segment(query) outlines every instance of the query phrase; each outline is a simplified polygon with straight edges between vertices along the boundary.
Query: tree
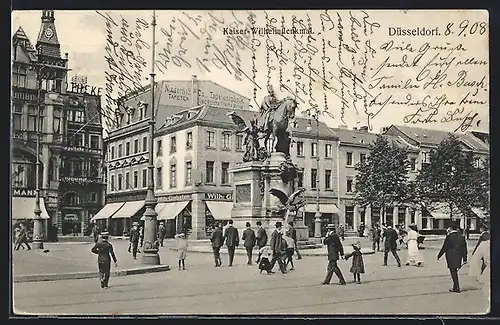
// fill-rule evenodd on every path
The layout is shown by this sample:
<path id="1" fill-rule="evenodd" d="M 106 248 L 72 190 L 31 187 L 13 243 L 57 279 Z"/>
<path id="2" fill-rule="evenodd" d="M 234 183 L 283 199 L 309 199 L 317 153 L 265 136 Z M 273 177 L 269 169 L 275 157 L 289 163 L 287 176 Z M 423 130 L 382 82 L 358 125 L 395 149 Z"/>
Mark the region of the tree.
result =
<path id="1" fill-rule="evenodd" d="M 485 177 L 484 172 L 480 169 L 474 167 L 474 157 L 471 151 L 467 152 L 462 149 L 462 144 L 458 137 L 451 135 L 441 142 L 436 149 L 430 152 L 430 164 L 424 165 L 416 180 L 416 193 L 419 200 L 432 210 L 432 204 L 438 202 L 447 204 L 450 212 L 450 218 L 459 211 L 465 215 L 469 214 L 470 207 L 481 207 L 482 201 L 487 187 L 483 185 Z M 487 176 L 488 180 L 489 185 L 489 176 Z"/>
<path id="2" fill-rule="evenodd" d="M 357 165 L 356 169 L 358 172 L 355 179 L 356 202 L 362 206 L 372 205 L 381 208 L 382 215 L 385 215 L 385 208 L 396 203 L 406 202 L 409 198 L 409 188 L 410 186 L 408 174 L 409 164 L 407 149 L 400 147 L 394 143 L 389 143 L 386 137 L 377 134 L 377 139 L 375 140 L 365 163 Z"/>

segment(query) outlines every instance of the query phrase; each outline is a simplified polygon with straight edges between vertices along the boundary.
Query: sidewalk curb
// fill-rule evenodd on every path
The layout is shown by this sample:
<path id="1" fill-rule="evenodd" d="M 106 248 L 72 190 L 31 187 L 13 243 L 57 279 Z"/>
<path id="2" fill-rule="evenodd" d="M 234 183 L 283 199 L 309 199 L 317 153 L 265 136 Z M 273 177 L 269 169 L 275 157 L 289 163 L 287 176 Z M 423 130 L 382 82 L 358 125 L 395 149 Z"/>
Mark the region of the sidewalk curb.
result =
<path id="1" fill-rule="evenodd" d="M 205 247 L 193 247 L 189 248 L 189 246 L 187 252 L 200 253 L 209 254 L 213 254 L 213 253 L 210 248 L 210 250 L 205 249 Z M 307 248 L 302 250 L 300 250 L 301 255 L 304 256 L 326 256 L 328 255 L 327 251 L 323 252 L 308 252 Z M 235 255 L 246 255 L 246 251 L 242 249 L 236 249 L 235 251 Z M 366 250 L 362 252 L 362 255 L 371 255 L 375 254 L 375 251 L 371 250 Z M 170 248 L 170 250 L 174 251 L 178 251 L 177 250 L 176 248 Z M 257 253 L 257 249 L 252 252 Z"/>
<path id="2" fill-rule="evenodd" d="M 99 272 L 72 272 L 74 273 L 52 274 L 45 274 L 23 275 L 13 277 L 13 283 L 31 282 L 54 281 L 58 280 L 81 279 L 94 278 L 99 277 Z M 111 271 L 111 277 L 142 274 L 149 273 L 154 273 L 168 271 L 171 269 L 168 265 L 160 265 L 156 266 L 119 270 Z"/>

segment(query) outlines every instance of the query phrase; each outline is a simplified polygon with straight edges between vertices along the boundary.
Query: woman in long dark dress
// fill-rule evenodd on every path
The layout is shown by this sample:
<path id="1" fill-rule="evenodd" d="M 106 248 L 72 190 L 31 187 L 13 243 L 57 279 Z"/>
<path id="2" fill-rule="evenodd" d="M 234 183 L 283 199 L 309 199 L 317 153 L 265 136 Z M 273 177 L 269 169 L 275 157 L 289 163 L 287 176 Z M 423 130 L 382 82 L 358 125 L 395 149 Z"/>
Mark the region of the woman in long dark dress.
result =
<path id="1" fill-rule="evenodd" d="M 361 283 L 360 278 L 360 274 L 364 274 L 365 273 L 364 264 L 363 258 L 360 249 L 361 249 L 361 245 L 359 241 L 355 242 L 357 243 L 352 244 L 353 249 L 354 249 L 352 253 L 349 253 L 344 256 L 345 260 L 347 260 L 351 257 L 353 257 L 352 264 L 350 271 L 353 275 L 354 277 L 354 281 L 352 282 Z"/>

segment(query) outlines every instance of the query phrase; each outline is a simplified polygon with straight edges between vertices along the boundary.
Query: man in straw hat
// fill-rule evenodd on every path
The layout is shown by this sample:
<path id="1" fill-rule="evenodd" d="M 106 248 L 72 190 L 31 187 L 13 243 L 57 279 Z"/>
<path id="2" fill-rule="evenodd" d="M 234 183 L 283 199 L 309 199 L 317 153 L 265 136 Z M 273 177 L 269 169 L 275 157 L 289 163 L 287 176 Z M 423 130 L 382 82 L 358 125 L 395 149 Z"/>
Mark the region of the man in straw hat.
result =
<path id="1" fill-rule="evenodd" d="M 325 238 L 323 244 L 327 245 L 328 253 L 328 260 L 327 273 L 325 278 L 322 284 L 329 285 L 334 272 L 339 279 L 339 285 L 345 285 L 346 283 L 341 271 L 338 266 L 337 262 L 344 254 L 343 247 L 339 237 L 335 231 L 335 225 L 331 224 L 327 224 L 327 233 Z"/>
<path id="2" fill-rule="evenodd" d="M 112 244 L 108 242 L 109 235 L 106 231 L 100 234 L 101 240 L 97 242 L 91 250 L 93 253 L 98 255 L 98 265 L 101 287 L 102 289 L 108 288 L 108 284 L 110 276 L 110 271 L 111 257 L 114 262 L 114 266 L 117 267 L 117 259 L 114 252 Z"/>
<path id="3" fill-rule="evenodd" d="M 467 244 L 464 236 L 458 232 L 458 226 L 454 223 L 452 223 L 450 232 L 447 235 L 445 239 L 442 247 L 440 251 L 437 256 L 437 261 L 441 258 L 443 254 L 445 254 L 448 268 L 449 268 L 452 280 L 453 280 L 453 288 L 448 290 L 451 292 L 460 293 L 460 288 L 458 275 L 458 271 L 467 261 Z"/>
<path id="4" fill-rule="evenodd" d="M 132 246 L 132 250 L 133 258 L 136 259 L 136 255 L 138 251 L 138 247 L 140 236 L 139 223 L 134 221 L 131 229 L 130 232 L 130 242 Z"/>

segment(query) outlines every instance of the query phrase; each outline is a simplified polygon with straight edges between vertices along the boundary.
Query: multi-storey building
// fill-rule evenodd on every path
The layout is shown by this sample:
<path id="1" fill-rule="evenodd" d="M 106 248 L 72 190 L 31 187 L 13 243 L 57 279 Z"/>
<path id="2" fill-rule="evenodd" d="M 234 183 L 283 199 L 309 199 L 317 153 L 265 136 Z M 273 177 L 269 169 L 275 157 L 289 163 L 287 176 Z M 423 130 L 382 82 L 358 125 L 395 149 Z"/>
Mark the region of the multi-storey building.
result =
<path id="1" fill-rule="evenodd" d="M 128 231 L 131 222 L 141 216 L 144 211 L 143 201 L 146 195 L 147 177 L 149 131 L 148 120 L 151 115 L 151 97 L 150 86 L 146 86 L 141 90 L 135 91 L 118 100 L 119 104 L 114 115 L 114 120 L 107 122 L 109 129 L 105 140 L 107 149 L 107 177 L 108 185 L 106 197 L 106 206 L 93 219 L 114 234 L 121 234 Z M 162 127 L 166 122 L 167 118 L 173 120 L 180 119 L 175 114 L 187 108 L 207 104 L 245 110 L 249 108 L 249 99 L 211 81 L 198 80 L 195 75 L 191 80 L 183 81 L 159 81 L 155 86 L 155 129 Z"/>
<path id="2" fill-rule="evenodd" d="M 396 125 L 391 125 L 384 130 L 384 134 L 397 136 L 413 146 L 418 148 L 419 152 L 416 162 L 417 169 L 421 170 L 426 164 L 430 163 L 430 151 L 436 148 L 442 140 L 448 138 L 451 133 L 444 131 L 427 129 Z M 488 134 L 483 132 L 467 132 L 463 134 L 456 133 L 463 146 L 463 150 L 472 152 L 475 157 L 476 167 L 480 167 L 484 162 L 486 157 L 489 156 Z M 416 212 L 421 214 L 420 223 L 417 223 L 420 229 L 428 230 L 437 229 L 446 229 L 451 221 L 450 216 L 449 206 L 445 204 L 438 204 L 432 209 L 422 208 L 420 212 Z M 460 226 L 464 229 L 466 219 L 469 226 L 472 222 L 474 228 L 478 230 L 479 218 L 484 217 L 483 213 L 478 209 L 473 207 L 471 210 L 476 216 L 471 218 L 465 218 L 460 212 L 454 213 L 454 219 L 460 220 Z"/>
<path id="3" fill-rule="evenodd" d="M 370 152 L 370 148 L 377 137 L 376 133 L 368 132 L 368 127 L 362 127 L 350 130 L 345 126 L 340 127 L 332 129 L 338 137 L 337 147 L 339 152 L 338 161 L 339 175 L 341 175 L 339 183 L 339 208 L 341 211 L 341 219 L 347 231 L 358 230 L 362 222 L 369 228 L 376 223 L 383 224 L 399 225 L 403 224 L 418 223 L 415 210 L 408 206 L 402 205 L 387 207 L 382 215 L 380 207 L 362 207 L 356 204 L 355 199 L 355 178 L 357 173 L 356 166 L 361 162 L 366 160 Z M 401 137 L 394 135 L 385 135 L 389 141 L 407 149 L 409 153 L 410 166 L 409 173 L 410 178 L 414 178 L 417 172 L 416 161 L 418 154 L 418 148 L 413 146 L 406 142 Z"/>
<path id="4" fill-rule="evenodd" d="M 36 156 L 40 156 L 40 202 L 43 218 L 51 221 L 44 224 L 45 234 L 49 231 L 49 225 L 57 226 L 59 233 L 70 231 L 82 232 L 88 216 L 100 209 L 101 200 L 93 197 L 91 193 L 102 193 L 99 168 L 102 163 L 102 129 L 100 117 L 100 99 L 98 95 L 83 93 L 82 88 L 69 85 L 67 78 L 68 64 L 68 54 L 61 58 L 60 45 L 56 33 L 54 11 L 44 10 L 39 34 L 35 49 L 21 27 L 16 32 L 13 37 L 12 112 L 12 216 L 14 220 L 29 220 L 33 218 L 35 205 Z M 37 130 L 40 132 L 40 153 L 36 151 Z M 91 166 L 96 166 L 98 171 L 91 171 Z M 74 186 L 75 182 L 83 186 Z"/>

